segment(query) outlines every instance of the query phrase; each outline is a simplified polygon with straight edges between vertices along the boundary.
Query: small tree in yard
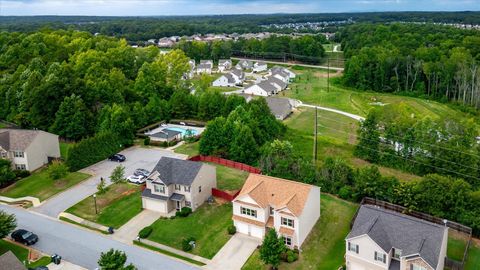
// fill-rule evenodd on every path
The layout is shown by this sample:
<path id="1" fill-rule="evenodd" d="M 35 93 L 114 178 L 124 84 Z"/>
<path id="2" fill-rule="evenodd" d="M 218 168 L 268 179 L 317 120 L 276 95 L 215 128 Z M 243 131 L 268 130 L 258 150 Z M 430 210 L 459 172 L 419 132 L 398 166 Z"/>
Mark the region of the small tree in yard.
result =
<path id="1" fill-rule="evenodd" d="M 54 161 L 48 168 L 47 170 L 48 174 L 51 179 L 56 180 L 60 179 L 66 176 L 67 175 L 69 170 L 67 166 L 62 162 L 58 161 Z"/>
<path id="2" fill-rule="evenodd" d="M 101 270 L 133 270 L 137 269 L 136 267 L 131 264 L 125 266 L 126 260 L 127 262 L 127 257 L 125 253 L 121 251 L 112 249 L 111 248 L 108 252 L 104 253 L 102 251 L 100 258 L 98 262 L 98 266 L 99 265 Z"/>
<path id="3" fill-rule="evenodd" d="M 12 171 L 11 166 L 11 162 L 8 160 L 4 159 L 0 159 L 0 185 L 3 185 L 1 184 L 9 182 L 13 180 L 14 180 L 16 176 L 14 172 Z"/>
<path id="4" fill-rule="evenodd" d="M 12 214 L 10 215 L 5 212 L 0 210 L 0 239 L 4 238 L 5 237 L 11 233 L 16 227 L 16 219 L 14 215 Z"/>
<path id="5" fill-rule="evenodd" d="M 113 171 L 110 177 L 110 180 L 114 183 L 119 183 L 125 181 L 125 167 L 121 165 L 118 165 Z"/>
<path id="6" fill-rule="evenodd" d="M 107 193 L 105 192 L 109 189 L 106 186 L 106 184 L 104 179 L 103 176 L 100 180 L 99 184 L 97 186 L 98 194 L 102 194 Z"/>
<path id="7" fill-rule="evenodd" d="M 281 254 L 286 251 L 286 247 L 282 238 L 277 236 L 276 230 L 272 229 L 267 232 L 260 249 L 260 258 L 265 264 L 270 265 L 273 269 L 277 269 L 281 261 Z"/>

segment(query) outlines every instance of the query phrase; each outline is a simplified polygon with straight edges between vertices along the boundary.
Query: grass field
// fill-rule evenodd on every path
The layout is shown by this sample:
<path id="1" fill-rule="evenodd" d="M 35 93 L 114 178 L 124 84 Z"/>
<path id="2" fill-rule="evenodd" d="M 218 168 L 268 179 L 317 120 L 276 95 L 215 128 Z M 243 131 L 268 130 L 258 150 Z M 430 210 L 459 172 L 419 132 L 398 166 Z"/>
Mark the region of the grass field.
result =
<path id="1" fill-rule="evenodd" d="M 188 155 L 190 157 L 195 156 L 199 154 L 199 142 L 194 142 L 196 143 L 186 143 L 176 148 L 174 151 L 176 153 Z"/>
<path id="2" fill-rule="evenodd" d="M 87 179 L 90 175 L 78 172 L 69 173 L 66 177 L 56 180 L 49 178 L 46 170 L 42 170 L 34 173 L 30 176 L 23 179 L 8 187 L 1 190 L 0 194 L 8 197 L 17 198 L 27 196 L 33 196 L 38 198 L 42 201 L 47 199 L 54 195 L 67 189 Z"/>
<path id="3" fill-rule="evenodd" d="M 10 251 L 22 262 L 24 262 L 28 260 L 29 250 L 21 246 L 0 239 L 0 255 L 2 255 L 7 252 Z M 34 268 L 35 267 L 48 265 L 50 262 L 50 258 L 45 256 L 40 258 L 36 261 L 28 264 L 28 267 Z"/>
<path id="4" fill-rule="evenodd" d="M 241 189 L 245 181 L 249 174 L 249 173 L 244 171 L 231 168 L 224 166 L 212 163 L 210 164 L 216 166 L 217 170 L 217 188 L 224 190 L 231 190 L 229 191 Z"/>
<path id="5" fill-rule="evenodd" d="M 68 152 L 69 148 L 74 144 L 61 142 L 60 145 L 60 150 L 61 158 L 64 160 L 66 160 L 68 156 Z"/>
<path id="6" fill-rule="evenodd" d="M 470 246 L 465 267 L 465 270 L 477 270 L 480 265 L 480 240 L 476 239 L 477 240 L 473 240 Z"/>
<path id="7" fill-rule="evenodd" d="M 140 192 L 140 187 L 136 185 L 125 183 L 111 185 L 105 194 L 97 195 L 96 201 L 97 201 L 98 214 L 95 214 L 95 207 L 93 197 L 89 197 L 68 209 L 67 212 L 91 221 L 110 227 L 110 226 L 118 229 L 120 227 L 142 211 L 142 205 Z"/>
<path id="8" fill-rule="evenodd" d="M 460 237 L 456 237 L 451 231 L 449 234 L 449 236 L 447 250 L 447 257 L 454 260 L 458 261 L 462 261 L 463 259 L 464 254 L 466 246 L 468 240 Z"/>
<path id="9" fill-rule="evenodd" d="M 227 232 L 228 225 L 232 223 L 232 207 L 230 203 L 221 205 L 217 204 L 210 205 L 206 204 L 202 206 L 189 216 L 184 218 L 166 219 L 160 219 L 152 224 L 153 230 L 152 234 L 147 239 L 179 249 L 182 249 L 182 239 L 193 236 L 196 240 L 196 247 L 190 252 L 192 253 L 207 258 L 211 259 L 231 237 Z"/>
<path id="10" fill-rule="evenodd" d="M 299 260 L 290 264 L 282 263 L 279 269 L 306 269 L 329 270 L 336 269 L 343 264 L 343 258 L 345 251 L 345 243 L 344 239 L 350 230 L 350 222 L 357 208 L 356 204 L 350 203 L 339 199 L 330 195 L 322 194 L 321 201 L 321 215 L 320 219 L 312 230 L 302 246 L 303 251 L 300 256 Z M 242 270 L 267 269 L 260 260 L 258 251 L 255 251 L 244 266 Z"/>

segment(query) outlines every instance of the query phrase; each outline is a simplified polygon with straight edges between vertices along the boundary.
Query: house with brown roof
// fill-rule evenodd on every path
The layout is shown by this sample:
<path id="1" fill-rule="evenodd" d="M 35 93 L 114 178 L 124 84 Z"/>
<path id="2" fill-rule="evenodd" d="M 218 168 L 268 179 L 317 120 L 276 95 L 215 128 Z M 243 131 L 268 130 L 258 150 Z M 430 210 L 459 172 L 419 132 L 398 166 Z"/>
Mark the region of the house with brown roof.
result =
<path id="1" fill-rule="evenodd" d="M 267 229 L 275 229 L 284 239 L 286 245 L 291 248 L 300 247 L 320 217 L 320 188 L 312 185 L 263 175 L 254 174 L 250 174 L 239 194 L 233 202 L 233 219 L 237 232 L 245 234 L 262 239 L 265 236 Z"/>
<path id="2" fill-rule="evenodd" d="M 58 135 L 39 130 L 9 129 L 0 129 L 0 158 L 11 160 L 13 169 L 33 171 L 49 163 L 50 160 L 60 158 L 60 151 Z"/>

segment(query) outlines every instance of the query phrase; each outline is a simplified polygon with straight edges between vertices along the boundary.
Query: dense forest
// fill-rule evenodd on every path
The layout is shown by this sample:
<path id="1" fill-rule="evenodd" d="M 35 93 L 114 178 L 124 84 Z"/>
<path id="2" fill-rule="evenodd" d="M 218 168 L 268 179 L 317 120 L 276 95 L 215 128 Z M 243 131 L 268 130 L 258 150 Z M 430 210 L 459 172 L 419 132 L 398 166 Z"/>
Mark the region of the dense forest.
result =
<path id="1" fill-rule="evenodd" d="M 167 36 L 176 36 L 211 33 L 238 33 L 268 31 L 290 33 L 293 29 L 279 29 L 262 27 L 262 25 L 312 22 L 335 22 L 351 20 L 357 22 L 381 22 L 385 23 L 402 21 L 415 22 L 463 23 L 472 24 L 480 24 L 480 12 L 374 12 L 372 13 L 346 13 L 324 14 L 287 14 L 253 15 L 186 16 L 156 17 L 103 17 L 81 16 L 42 16 L 26 17 L 4 16 L 0 17 L 0 30 L 30 32 L 45 28 L 71 30 L 78 30 L 125 38 L 129 41 L 144 41 L 150 39 L 156 39 Z M 334 33 L 338 28 L 335 24 L 331 24 L 323 30 Z"/>
<path id="2" fill-rule="evenodd" d="M 348 60 L 345 66 L 344 81 L 346 85 L 362 90 L 372 90 L 382 92 L 393 92 L 444 100 L 454 101 L 462 104 L 480 107 L 480 36 L 477 30 L 465 30 L 449 27 L 433 25 L 403 24 L 380 25 L 376 24 L 357 24 L 345 28 L 341 32 L 342 47 Z"/>

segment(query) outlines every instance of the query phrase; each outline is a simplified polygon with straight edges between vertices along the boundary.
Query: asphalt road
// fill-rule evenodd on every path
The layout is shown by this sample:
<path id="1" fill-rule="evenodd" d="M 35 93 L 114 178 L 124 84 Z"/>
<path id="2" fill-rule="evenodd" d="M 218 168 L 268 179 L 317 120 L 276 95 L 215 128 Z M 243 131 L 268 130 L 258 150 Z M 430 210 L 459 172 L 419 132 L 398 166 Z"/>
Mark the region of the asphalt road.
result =
<path id="1" fill-rule="evenodd" d="M 128 259 L 128 263 L 132 263 L 140 270 L 187 270 L 200 269 L 194 266 L 188 265 L 175 259 L 135 246 L 122 243 L 100 234 L 68 224 L 40 214 L 30 212 L 23 209 L 0 204 L 0 209 L 17 216 L 17 228 L 22 228 L 35 232 L 39 237 L 39 241 L 32 247 L 47 254 L 58 254 L 67 261 L 78 265 L 88 269 L 94 269 L 98 267 L 97 262 L 100 256 L 101 252 L 105 252 L 111 248 L 124 251 L 127 255 Z"/>
<path id="2" fill-rule="evenodd" d="M 106 160 L 95 164 L 80 171 L 94 175 L 93 176 L 79 184 L 49 199 L 39 207 L 33 208 L 33 211 L 47 215 L 51 217 L 57 218 L 59 214 L 65 211 L 65 210 L 97 192 L 97 186 L 102 176 L 108 185 L 110 184 L 109 177 L 114 168 L 120 164 L 125 167 L 125 176 L 131 175 L 138 168 L 152 170 L 162 156 L 182 158 L 182 155 L 178 155 L 172 152 L 158 149 L 154 149 L 135 147 L 133 147 L 120 152 L 126 156 L 126 161 L 122 163 L 113 162 Z"/>

